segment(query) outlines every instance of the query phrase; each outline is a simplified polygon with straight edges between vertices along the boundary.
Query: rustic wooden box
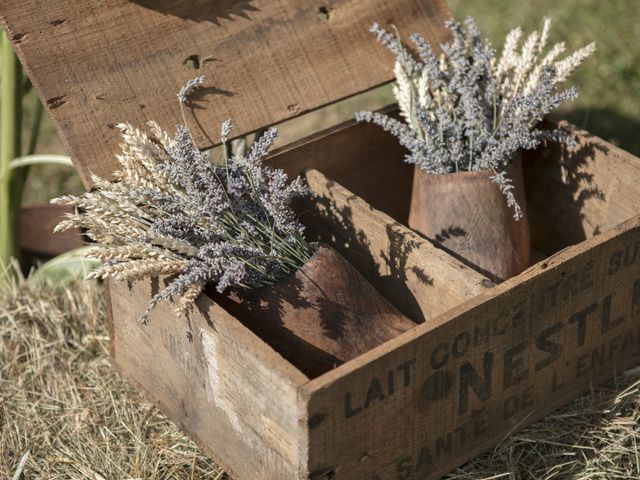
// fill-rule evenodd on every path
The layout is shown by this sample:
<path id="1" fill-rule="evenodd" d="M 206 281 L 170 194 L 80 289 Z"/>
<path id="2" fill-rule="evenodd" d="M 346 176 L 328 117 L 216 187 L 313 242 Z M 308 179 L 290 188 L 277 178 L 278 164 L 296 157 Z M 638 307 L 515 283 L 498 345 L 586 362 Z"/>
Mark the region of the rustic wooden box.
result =
<path id="1" fill-rule="evenodd" d="M 582 131 L 574 130 L 580 146 L 572 153 L 554 148 L 526 155 L 526 186 L 537 262 L 523 274 L 496 286 L 403 226 L 408 212 L 412 169 L 400 162 L 403 152 L 393 139 L 371 126 L 348 122 L 278 150 L 269 161 L 295 175 L 304 170 L 316 199 L 301 206 L 311 233 L 336 246 L 398 308 L 420 323 L 413 330 L 315 379 L 306 377 L 208 297 L 201 298 L 189 328 L 162 305 L 148 327 L 135 322 L 160 281 L 108 285 L 113 356 L 117 368 L 237 479 L 339 479 L 376 480 L 436 478 L 589 388 L 593 384 L 640 361 L 640 247 L 637 182 L 640 177 L 640 160 Z M 419 31 L 436 44 L 445 37 L 440 25 L 449 15 L 441 1 L 332 1 L 319 4 L 302 0 L 262 1 L 61 1 L 9 0 L 0 5 L 0 15 L 38 91 L 48 106 L 88 188 L 91 172 L 106 176 L 114 169 L 118 140 L 113 123 L 125 120 L 139 125 L 152 118 L 168 129 L 180 120 L 174 90 L 194 73 L 181 64 L 195 65 L 211 79 L 190 116 L 200 146 L 214 145 L 217 126 L 232 112 L 240 134 L 299 114 L 390 80 L 390 59 L 365 31 L 372 20 L 393 22 L 404 32 Z"/>
<path id="2" fill-rule="evenodd" d="M 415 366 L 411 365 L 393 366 L 380 377 L 379 391 L 364 409 L 366 390 L 361 392 L 364 377 L 379 376 L 376 370 L 370 370 L 365 356 L 313 381 L 306 377 L 208 297 L 201 298 L 188 328 L 184 321 L 177 321 L 170 306 L 162 305 L 147 327 L 134 321 L 144 310 L 152 292 L 158 285 L 150 282 L 133 285 L 111 282 L 110 289 L 112 353 L 119 370 L 132 380 L 211 455 L 236 478 L 259 479 L 320 478 L 361 478 L 363 472 L 373 472 L 390 460 L 379 451 L 399 433 L 395 411 L 380 415 L 390 388 L 408 403 Z M 485 279 L 351 193 L 316 170 L 306 173 L 310 188 L 319 198 L 303 205 L 310 234 L 336 246 L 398 307 L 413 314 L 414 318 L 429 317 L 469 298 L 486 288 Z M 340 450 L 340 458 L 333 457 L 332 449 L 359 431 L 367 440 L 354 450 Z M 358 381 L 346 385 L 354 391 L 344 392 L 341 377 L 358 365 L 366 367 Z M 353 424 L 343 423 L 345 408 L 349 416 L 364 411 Z M 406 451 L 408 445 L 399 445 L 399 451 Z M 345 436 L 335 443 L 334 435 Z M 367 452 L 371 459 L 360 459 Z"/>

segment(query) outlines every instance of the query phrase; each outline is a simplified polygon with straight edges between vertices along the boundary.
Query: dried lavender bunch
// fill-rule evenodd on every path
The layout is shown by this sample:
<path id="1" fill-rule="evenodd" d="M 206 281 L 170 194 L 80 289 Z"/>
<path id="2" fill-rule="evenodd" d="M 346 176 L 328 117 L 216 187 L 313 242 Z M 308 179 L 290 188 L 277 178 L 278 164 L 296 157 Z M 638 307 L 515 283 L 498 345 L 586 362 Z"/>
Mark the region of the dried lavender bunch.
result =
<path id="1" fill-rule="evenodd" d="M 177 95 L 178 99 L 181 104 L 186 103 L 189 97 L 197 88 L 203 86 L 206 76 L 202 75 L 189 80 L 180 90 Z"/>
<path id="2" fill-rule="evenodd" d="M 285 172 L 264 165 L 262 161 L 278 135 L 276 129 L 270 129 L 256 142 L 245 156 L 230 156 L 228 145 L 232 124 L 230 120 L 222 125 L 221 136 L 225 146 L 225 158 L 215 164 L 197 148 L 187 127 L 181 125 L 172 139 L 154 123 L 149 124 L 153 138 L 128 124 L 119 124 L 124 142 L 118 160 L 122 168 L 115 174 L 115 183 L 93 176 L 96 189 L 79 197 L 64 196 L 52 201 L 57 204 L 72 205 L 78 208 L 78 213 L 69 216 L 56 227 L 56 232 L 76 227 L 83 228 L 96 244 L 89 255 L 103 263 L 89 275 L 93 278 L 115 278 L 121 280 L 135 280 L 158 275 L 173 275 L 167 287 L 153 297 L 142 320 L 148 323 L 150 311 L 159 301 L 176 300 L 176 310 L 181 315 L 186 314 L 207 284 L 213 284 L 220 293 L 230 287 L 253 288 L 273 284 L 290 275 L 306 263 L 314 251 L 304 237 L 303 230 L 291 207 L 292 198 L 308 193 L 299 177 L 289 183 Z"/>
<path id="3" fill-rule="evenodd" d="M 355 117 L 360 121 L 373 122 L 397 137 L 400 143 L 409 150 L 404 160 L 434 174 L 444 174 L 462 171 L 493 171 L 491 178 L 498 185 L 518 221 L 523 215 L 515 199 L 512 181 L 504 170 L 520 149 L 536 149 L 543 140 L 572 141 L 562 130 L 543 130 L 535 127 L 545 116 L 564 102 L 575 99 L 578 93 L 575 88 L 559 91 L 557 87 L 581 62 L 595 51 L 595 44 L 588 45 L 563 60 L 556 60 L 566 50 L 563 43 L 557 44 L 543 57 L 551 22 L 546 19 L 541 33 L 533 32 L 518 51 L 522 32 L 519 27 L 508 34 L 501 58 L 496 60 L 496 53 L 489 41 L 482 38 L 475 21 L 469 17 L 463 25 L 453 20 L 446 23 L 452 34 L 452 41 L 441 46 L 442 54 L 437 58 L 427 41 L 416 33 L 410 37 L 420 58 L 414 57 L 397 36 L 374 23 L 371 30 L 382 44 L 388 47 L 396 56 L 394 93 L 404 122 L 376 113 L 359 111 Z"/>

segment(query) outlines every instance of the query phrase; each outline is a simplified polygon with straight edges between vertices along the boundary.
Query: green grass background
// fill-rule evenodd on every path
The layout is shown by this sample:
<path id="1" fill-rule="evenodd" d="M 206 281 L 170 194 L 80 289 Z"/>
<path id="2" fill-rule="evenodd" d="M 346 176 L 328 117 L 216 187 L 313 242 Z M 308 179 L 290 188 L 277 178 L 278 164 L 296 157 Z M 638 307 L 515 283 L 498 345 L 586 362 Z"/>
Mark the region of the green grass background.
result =
<path id="1" fill-rule="evenodd" d="M 449 0 L 448 3 L 455 17 L 462 19 L 468 15 L 474 16 L 486 35 L 500 51 L 506 33 L 517 25 L 522 25 L 526 32 L 540 27 L 545 16 L 550 17 L 554 23 L 550 38 L 551 42 L 563 40 L 567 43 L 568 51 L 572 51 L 592 41 L 597 41 L 598 52 L 585 62 L 570 81 L 581 89 L 581 94 L 578 100 L 562 108 L 554 117 L 564 118 L 639 156 L 640 150 L 640 0 Z M 281 126 L 280 145 L 352 117 L 354 111 L 363 108 L 376 108 L 392 102 L 390 87 L 380 88 L 295 120 L 287 122 Z M 61 193 L 82 192 L 82 185 L 72 170 L 48 166 L 34 168 L 26 190 L 24 202 L 44 201 Z M 38 149 L 39 153 L 65 153 L 50 121 L 46 120 Z M 27 121 L 30 113 L 27 107 Z"/>
<path id="2" fill-rule="evenodd" d="M 565 106 L 554 116 L 563 118 L 635 154 L 640 155 L 640 0 L 450 0 L 449 4 L 455 16 L 461 19 L 467 15 L 475 17 L 481 28 L 497 49 L 501 47 L 505 36 L 515 25 L 522 25 L 526 32 L 541 26 L 544 17 L 549 17 L 554 21 L 549 42 L 565 41 L 569 50 L 574 50 L 592 41 L 596 41 L 598 51 L 576 71 L 570 82 L 580 88 L 580 97 L 573 103 Z"/>

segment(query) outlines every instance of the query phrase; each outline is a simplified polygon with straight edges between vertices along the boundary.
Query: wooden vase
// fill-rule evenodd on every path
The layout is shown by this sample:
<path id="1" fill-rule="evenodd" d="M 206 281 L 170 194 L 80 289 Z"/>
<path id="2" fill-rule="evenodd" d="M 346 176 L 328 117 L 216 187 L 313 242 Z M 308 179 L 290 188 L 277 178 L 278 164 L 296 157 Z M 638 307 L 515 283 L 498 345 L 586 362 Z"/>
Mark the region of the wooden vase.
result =
<path id="1" fill-rule="evenodd" d="M 312 258 L 291 277 L 273 286 L 244 291 L 234 291 L 222 300 L 223 306 L 239 320 L 306 375 L 313 378 L 333 368 L 414 327 L 415 323 L 400 313 L 379 293 L 368 282 L 351 264 L 335 250 L 321 243 Z"/>
<path id="2" fill-rule="evenodd" d="M 515 197 L 523 212 L 523 217 L 517 222 L 513 216 L 514 212 L 495 183 L 489 178 L 493 173 L 488 171 L 472 172 L 462 172 L 440 175 L 427 173 L 416 166 L 414 176 L 412 196 L 409 217 L 409 226 L 494 280 L 501 281 L 518 274 L 529 266 L 530 244 L 529 224 L 526 209 L 521 159 L 519 155 L 507 167 L 507 175 L 513 182 Z"/>

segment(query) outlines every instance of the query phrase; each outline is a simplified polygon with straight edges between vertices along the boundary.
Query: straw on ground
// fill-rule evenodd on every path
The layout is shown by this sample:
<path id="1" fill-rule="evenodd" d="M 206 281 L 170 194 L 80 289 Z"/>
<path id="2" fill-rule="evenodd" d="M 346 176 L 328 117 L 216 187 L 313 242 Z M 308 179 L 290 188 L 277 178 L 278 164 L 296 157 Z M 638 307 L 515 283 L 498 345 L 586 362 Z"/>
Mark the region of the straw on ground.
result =
<path id="1" fill-rule="evenodd" d="M 147 479 L 223 479 L 222 471 L 174 426 L 117 375 L 109 360 L 108 341 L 101 287 L 95 282 L 81 282 L 65 290 L 14 283 L 12 288 L 0 297 L 0 478 L 88 478 L 96 480 Z M 497 448 L 475 459 L 448 476 L 448 480 L 531 479 L 638 479 L 640 473 L 640 370 L 622 375 L 502 442 Z"/>

